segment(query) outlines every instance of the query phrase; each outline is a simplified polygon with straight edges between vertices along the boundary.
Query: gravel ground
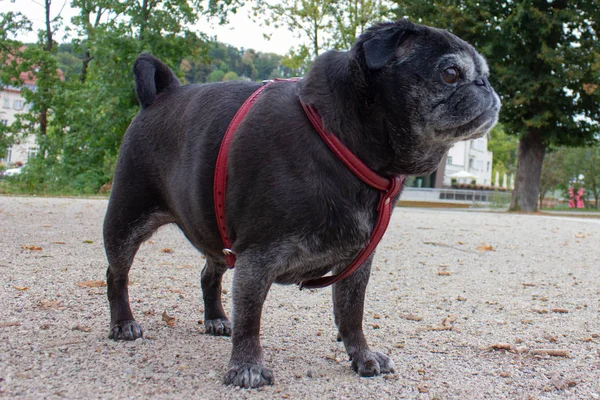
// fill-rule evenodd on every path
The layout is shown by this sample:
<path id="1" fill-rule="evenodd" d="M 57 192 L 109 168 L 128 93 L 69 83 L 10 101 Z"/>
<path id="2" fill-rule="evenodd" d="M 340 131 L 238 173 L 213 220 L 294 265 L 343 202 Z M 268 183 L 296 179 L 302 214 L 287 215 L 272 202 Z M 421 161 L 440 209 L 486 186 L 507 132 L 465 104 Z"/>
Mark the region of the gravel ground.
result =
<path id="1" fill-rule="evenodd" d="M 278 398 L 559 399 L 600 399 L 600 220 L 481 212 L 398 209 L 378 252 L 367 296 L 364 325 L 371 348 L 386 352 L 396 361 L 397 374 L 363 379 L 353 373 L 342 344 L 338 343 L 331 310 L 330 289 L 299 292 L 295 286 L 273 286 L 265 307 L 262 335 L 267 364 L 274 369 L 276 385 L 256 390 L 241 390 L 221 385 L 231 347 L 229 338 L 204 336 L 199 281 L 202 259 L 174 226 L 165 227 L 141 247 L 132 270 L 130 292 L 134 314 L 145 329 L 145 339 L 126 343 L 107 340 L 109 312 L 103 284 L 106 266 L 101 237 L 101 225 L 107 202 L 96 200 L 0 197 L 0 398 L 184 398 L 217 399 L 236 398 Z M 231 274 L 225 276 L 224 305 L 229 311 Z M 535 354 L 537 349 L 565 350 L 568 357 Z M 170 327 L 163 319 L 163 312 L 174 318 Z"/>

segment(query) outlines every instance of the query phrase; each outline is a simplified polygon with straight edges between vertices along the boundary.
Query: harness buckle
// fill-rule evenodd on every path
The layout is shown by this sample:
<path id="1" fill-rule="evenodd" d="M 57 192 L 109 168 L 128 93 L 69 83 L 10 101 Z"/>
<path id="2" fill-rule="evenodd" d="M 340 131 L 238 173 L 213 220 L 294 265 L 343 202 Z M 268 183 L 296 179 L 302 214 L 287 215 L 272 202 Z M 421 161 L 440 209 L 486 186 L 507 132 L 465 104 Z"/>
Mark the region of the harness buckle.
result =
<path id="1" fill-rule="evenodd" d="M 224 248 L 222 251 L 225 256 L 235 256 L 235 254 L 232 250 L 228 248 Z"/>

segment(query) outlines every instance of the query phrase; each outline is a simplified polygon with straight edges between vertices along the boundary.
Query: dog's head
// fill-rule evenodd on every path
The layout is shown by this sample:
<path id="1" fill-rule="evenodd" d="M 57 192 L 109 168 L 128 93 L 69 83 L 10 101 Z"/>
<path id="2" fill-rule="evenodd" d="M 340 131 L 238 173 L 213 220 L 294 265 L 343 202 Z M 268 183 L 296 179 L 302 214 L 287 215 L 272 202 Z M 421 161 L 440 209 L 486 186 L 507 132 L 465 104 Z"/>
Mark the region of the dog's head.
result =
<path id="1" fill-rule="evenodd" d="M 412 174 L 428 173 L 436 168 L 444 153 L 457 141 L 484 136 L 496 124 L 500 107 L 500 99 L 488 82 L 488 67 L 484 58 L 469 44 L 447 31 L 411 23 L 406 20 L 393 23 L 385 23 L 376 25 L 367 30 L 357 41 L 350 53 L 352 59 L 358 64 L 365 91 L 376 109 L 382 110 L 380 116 L 388 126 L 390 144 L 398 155 L 394 171 Z"/>

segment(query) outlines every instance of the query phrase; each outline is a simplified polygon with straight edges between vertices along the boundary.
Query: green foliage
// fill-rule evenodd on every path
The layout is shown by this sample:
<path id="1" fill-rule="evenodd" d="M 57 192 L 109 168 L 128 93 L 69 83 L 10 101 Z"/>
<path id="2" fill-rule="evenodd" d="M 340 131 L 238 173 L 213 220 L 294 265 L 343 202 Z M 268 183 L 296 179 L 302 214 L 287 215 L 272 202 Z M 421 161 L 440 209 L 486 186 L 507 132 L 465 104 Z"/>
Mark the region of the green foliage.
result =
<path id="1" fill-rule="evenodd" d="M 206 82 L 218 82 L 223 81 L 223 79 L 225 76 L 225 72 L 221 71 L 223 70 L 218 69 L 211 72 L 207 78 Z"/>
<path id="2" fill-rule="evenodd" d="M 92 194 L 112 179 L 122 137 L 134 115 L 139 111 L 132 74 L 132 64 L 140 52 L 147 51 L 162 59 L 187 83 L 248 78 L 257 80 L 281 76 L 290 71 L 281 66 L 281 56 L 240 49 L 206 40 L 206 36 L 188 30 L 201 14 L 224 17 L 240 4 L 236 1 L 212 2 L 203 3 L 184 0 L 128 1 L 112 0 L 72 0 L 72 6 L 80 10 L 68 31 L 77 37 L 69 43 L 47 47 L 52 32 L 40 32 L 40 43 L 23 47 L 21 42 L 11 40 L 18 32 L 31 29 L 29 22 L 20 14 L 0 14 L 0 49 L 5 67 L 0 70 L 0 81 L 20 88 L 31 109 L 19 115 L 17 122 L 7 127 L 0 126 L 0 153 L 17 137 L 35 133 L 40 150 L 38 157 L 29 161 L 22 174 L 8 182 L 8 190 L 32 193 Z M 36 77 L 37 90 L 29 90 L 20 79 L 23 71 Z M 40 122 L 45 109 L 48 122 L 42 132 Z"/>
<path id="3" fill-rule="evenodd" d="M 239 80 L 239 76 L 234 72 L 232 71 L 228 71 L 230 72 L 225 73 L 223 77 L 223 81 Z"/>
<path id="4" fill-rule="evenodd" d="M 545 156 L 542 168 L 540 187 L 540 204 L 542 204 L 544 199 L 548 193 L 557 189 L 567 190 L 569 178 L 565 163 L 566 148 L 560 148 L 550 152 Z"/>
<path id="5" fill-rule="evenodd" d="M 286 67 L 298 72 L 294 75 L 303 75 L 308 69 L 313 60 L 323 51 L 331 49 L 348 50 L 363 31 L 375 22 L 388 19 L 393 17 L 393 13 L 388 6 L 389 2 L 380 0 L 358 0 L 349 2 L 333 0 L 285 0 L 274 2 L 266 0 L 257 0 L 254 10 L 255 16 L 263 25 L 277 28 L 282 26 L 286 27 L 299 38 L 303 40 L 302 44 L 290 50 L 283 62 Z"/>
<path id="6" fill-rule="evenodd" d="M 501 123 L 496 126 L 492 129 L 489 142 L 488 140 L 488 150 L 492 151 L 493 153 L 492 178 L 498 172 L 501 177 L 506 173 L 508 175 L 516 173 L 517 155 L 517 138 L 513 135 L 508 135 Z"/>
<path id="7" fill-rule="evenodd" d="M 227 73 L 231 72 L 236 74 L 238 78 L 259 81 L 280 77 L 287 77 L 294 76 L 292 70 L 282 65 L 282 57 L 276 54 L 257 52 L 252 49 L 240 49 L 217 42 L 205 42 L 203 46 L 204 50 L 181 61 L 180 66 L 186 83 L 198 83 L 222 81 Z M 234 74 L 229 74 L 227 78 L 232 78 Z"/>

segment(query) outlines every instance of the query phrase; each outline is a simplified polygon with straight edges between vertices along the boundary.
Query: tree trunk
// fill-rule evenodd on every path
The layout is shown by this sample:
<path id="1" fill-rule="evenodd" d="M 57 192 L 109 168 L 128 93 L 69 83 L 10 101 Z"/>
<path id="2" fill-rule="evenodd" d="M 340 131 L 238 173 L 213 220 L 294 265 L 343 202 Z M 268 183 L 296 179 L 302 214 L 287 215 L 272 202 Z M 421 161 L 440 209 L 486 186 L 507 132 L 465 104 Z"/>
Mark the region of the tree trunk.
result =
<path id="1" fill-rule="evenodd" d="M 546 149 L 546 146 L 539 131 L 532 130 L 522 137 L 519 144 L 517 170 L 516 180 L 509 210 L 512 211 L 537 212 L 538 208 L 538 203 L 541 177 L 542 165 Z"/>
<path id="2" fill-rule="evenodd" d="M 85 83 L 87 76 L 87 74 L 90 61 L 91 62 L 92 58 L 91 54 L 89 50 L 86 50 L 84 56 L 82 60 L 82 68 L 80 76 L 80 82 Z"/>

